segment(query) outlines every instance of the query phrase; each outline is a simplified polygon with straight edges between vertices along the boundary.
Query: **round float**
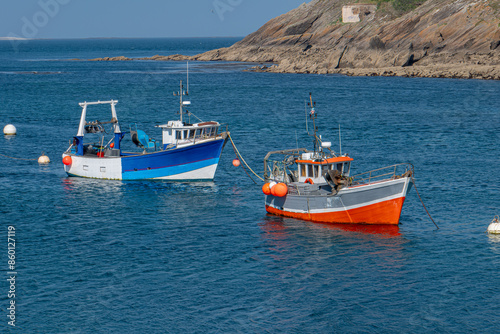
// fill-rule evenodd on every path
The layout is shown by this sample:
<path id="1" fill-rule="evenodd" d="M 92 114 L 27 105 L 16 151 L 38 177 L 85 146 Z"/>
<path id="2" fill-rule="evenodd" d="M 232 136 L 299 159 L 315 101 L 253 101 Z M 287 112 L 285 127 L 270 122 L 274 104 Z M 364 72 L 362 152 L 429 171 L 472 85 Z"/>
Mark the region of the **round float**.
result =
<path id="1" fill-rule="evenodd" d="M 500 220 L 499 216 L 495 216 L 494 218 L 488 227 L 487 232 L 491 234 L 500 234 Z"/>
<path id="2" fill-rule="evenodd" d="M 64 165 L 68 166 L 72 164 L 72 160 L 71 156 L 65 156 L 62 161 Z"/>
<path id="3" fill-rule="evenodd" d="M 50 163 L 50 161 L 49 157 L 44 154 L 42 154 L 38 159 L 38 163 L 41 164 L 46 164 Z"/>
<path id="4" fill-rule="evenodd" d="M 3 129 L 4 135 L 16 135 L 17 131 L 15 126 L 11 124 L 7 124 Z"/>
<path id="5" fill-rule="evenodd" d="M 287 195 L 288 191 L 287 185 L 284 183 L 278 183 L 278 184 L 274 186 L 274 196 L 279 197 L 283 197 Z"/>

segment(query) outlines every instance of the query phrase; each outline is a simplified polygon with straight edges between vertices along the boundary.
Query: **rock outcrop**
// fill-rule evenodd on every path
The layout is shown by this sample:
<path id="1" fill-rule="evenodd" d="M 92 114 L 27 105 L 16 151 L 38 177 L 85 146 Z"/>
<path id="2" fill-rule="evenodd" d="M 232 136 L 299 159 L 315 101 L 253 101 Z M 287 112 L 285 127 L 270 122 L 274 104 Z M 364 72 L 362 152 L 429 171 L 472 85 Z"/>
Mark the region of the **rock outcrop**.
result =
<path id="1" fill-rule="evenodd" d="M 272 20 L 231 47 L 214 50 L 190 58 L 198 60 L 224 60 L 275 63 L 264 71 L 304 73 L 341 73 L 351 75 L 387 75 L 500 79 L 500 0 L 428 0 L 414 10 L 399 16 L 388 3 L 382 4 L 375 13 L 369 13 L 358 23 L 342 23 L 342 7 L 355 1 L 339 0 L 314 0 Z"/>

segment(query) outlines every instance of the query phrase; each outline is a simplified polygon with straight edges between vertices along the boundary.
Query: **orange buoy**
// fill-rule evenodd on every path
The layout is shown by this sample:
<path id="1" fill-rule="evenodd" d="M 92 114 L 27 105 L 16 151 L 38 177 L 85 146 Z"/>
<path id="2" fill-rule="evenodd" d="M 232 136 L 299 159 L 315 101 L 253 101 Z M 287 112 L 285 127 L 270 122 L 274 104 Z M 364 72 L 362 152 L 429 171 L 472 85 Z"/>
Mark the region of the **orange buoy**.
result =
<path id="1" fill-rule="evenodd" d="M 275 194 L 277 184 L 276 184 L 272 187 L 271 188 L 271 194 L 272 196 L 276 196 L 276 192 Z"/>
<path id="2" fill-rule="evenodd" d="M 115 146 L 114 142 L 113 144 L 112 142 L 110 145 L 110 148 L 114 148 Z"/>
<path id="3" fill-rule="evenodd" d="M 305 181 L 305 183 L 314 184 L 314 182 L 311 178 L 307 178 Z"/>
<path id="4" fill-rule="evenodd" d="M 262 186 L 262 190 L 265 195 L 269 195 L 271 194 L 270 183 L 266 183 Z"/>
<path id="5" fill-rule="evenodd" d="M 273 192 L 272 188 L 273 190 L 273 188 L 277 183 L 273 181 L 269 183 L 269 187 L 271 195 L 275 196 L 274 195 Z"/>
<path id="6" fill-rule="evenodd" d="M 275 188 L 275 192 L 274 190 L 275 195 L 273 196 L 279 197 L 283 197 L 287 195 L 288 191 L 287 185 L 284 183 L 279 183 L 273 188 Z"/>
<path id="7" fill-rule="evenodd" d="M 233 165 L 233 166 L 237 167 L 241 166 L 239 165 L 241 164 L 239 159 L 235 159 L 232 161 Z"/>
<path id="8" fill-rule="evenodd" d="M 65 156 L 62 161 L 64 165 L 68 166 L 72 164 L 72 160 L 71 156 Z"/>

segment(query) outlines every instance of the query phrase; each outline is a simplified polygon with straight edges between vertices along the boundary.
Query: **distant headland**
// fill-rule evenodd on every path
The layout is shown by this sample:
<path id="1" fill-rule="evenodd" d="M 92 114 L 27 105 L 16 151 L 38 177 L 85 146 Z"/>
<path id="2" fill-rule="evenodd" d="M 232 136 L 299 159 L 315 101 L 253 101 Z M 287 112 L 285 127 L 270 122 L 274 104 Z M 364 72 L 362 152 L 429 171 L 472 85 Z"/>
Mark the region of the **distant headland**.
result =
<path id="1" fill-rule="evenodd" d="M 269 21 L 258 30 L 230 47 L 213 50 L 194 56 L 173 55 L 139 58 L 145 60 L 183 60 L 256 62 L 262 64 L 254 67 L 255 71 L 286 73 L 314 73 L 321 74 L 336 73 L 348 75 L 467 78 L 500 80 L 500 0 L 382 0 L 374 1 L 368 0 L 361 4 L 353 0 L 314 0 Z M 124 57 L 92 59 L 98 61 L 134 60 Z"/>
<path id="2" fill-rule="evenodd" d="M 15 37 L 0 37 L 0 40 L 8 40 L 12 41 L 19 40 L 28 40 L 27 38 Z"/>

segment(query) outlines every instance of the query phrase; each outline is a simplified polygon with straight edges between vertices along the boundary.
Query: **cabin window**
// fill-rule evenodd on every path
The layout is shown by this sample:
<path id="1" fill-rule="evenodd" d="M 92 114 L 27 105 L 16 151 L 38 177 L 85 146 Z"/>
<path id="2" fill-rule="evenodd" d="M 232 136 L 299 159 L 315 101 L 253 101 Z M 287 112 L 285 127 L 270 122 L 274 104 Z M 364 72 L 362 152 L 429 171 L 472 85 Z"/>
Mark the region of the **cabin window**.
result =
<path id="1" fill-rule="evenodd" d="M 193 138 L 195 133 L 195 131 L 193 130 L 189 130 L 189 138 Z"/>
<path id="2" fill-rule="evenodd" d="M 182 138 L 182 136 L 181 131 L 174 131 L 175 135 L 175 138 L 178 140 Z"/>
<path id="3" fill-rule="evenodd" d="M 301 175 L 300 173 L 301 177 L 306 177 L 306 165 L 301 164 L 300 167 Z"/>
<path id="4" fill-rule="evenodd" d="M 313 166 L 311 165 L 307 165 L 308 167 L 308 177 L 313 177 Z"/>
<path id="5" fill-rule="evenodd" d="M 319 174 L 319 167 L 318 165 L 314 165 L 313 167 L 314 173 L 314 178 L 317 178 Z"/>
<path id="6" fill-rule="evenodd" d="M 342 169 L 343 165 L 344 164 L 340 163 L 336 165 L 336 169 L 341 172 L 342 172 Z"/>
<path id="7" fill-rule="evenodd" d="M 197 138 L 201 137 L 202 133 L 202 129 L 197 129 L 196 132 L 196 137 L 199 137 Z"/>
<path id="8" fill-rule="evenodd" d="M 345 165 L 344 163 L 344 173 L 347 174 L 349 173 L 350 165 L 350 163 L 346 163 Z"/>

